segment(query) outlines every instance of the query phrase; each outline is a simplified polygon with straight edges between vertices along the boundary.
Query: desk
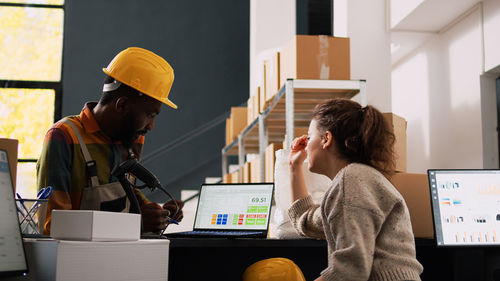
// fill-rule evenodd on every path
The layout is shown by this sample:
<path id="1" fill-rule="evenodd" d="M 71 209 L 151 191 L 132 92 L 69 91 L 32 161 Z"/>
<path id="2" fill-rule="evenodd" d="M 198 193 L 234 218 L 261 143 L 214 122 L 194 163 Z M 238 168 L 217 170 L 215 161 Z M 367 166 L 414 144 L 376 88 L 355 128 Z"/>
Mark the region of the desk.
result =
<path id="1" fill-rule="evenodd" d="M 322 240 L 300 239 L 294 240 L 260 239 L 228 239 L 170 238 L 168 278 L 170 281 L 227 280 L 236 281 L 240 280 L 245 269 L 255 262 L 263 259 L 275 257 L 283 257 L 291 259 L 300 267 L 308 281 L 314 280 L 327 265 L 327 248 L 326 241 Z M 437 248 L 433 239 L 417 239 L 416 244 L 417 259 L 424 267 L 424 271 L 420 278 L 424 281 L 479 281 L 483 280 L 494 281 L 500 274 L 500 247 L 466 248 Z M 29 277 L 10 278 L 5 280 L 54 280 L 56 259 L 56 252 L 52 246 L 56 241 L 43 241 L 26 242 L 28 260 L 31 260 Z M 36 276 L 52 276 L 47 278 L 36 278 Z M 145 262 L 153 257 L 143 260 Z M 35 245 L 38 251 L 34 251 Z"/>
<path id="2" fill-rule="evenodd" d="M 295 240 L 259 239 L 216 239 L 188 238 L 170 238 L 169 280 L 174 281 L 209 280 L 228 281 L 240 280 L 246 267 L 259 260 L 275 257 L 283 257 L 291 259 L 300 267 L 308 281 L 314 280 L 327 265 L 327 245 L 325 240 L 299 239 Z M 417 258 L 424 267 L 424 271 L 421 276 L 422 280 L 435 280 L 453 281 L 471 280 L 477 281 L 485 279 L 484 258 L 484 249 L 446 248 L 436 248 L 434 239 L 424 239 L 416 238 L 416 245 Z"/>
<path id="3" fill-rule="evenodd" d="M 260 260 L 275 257 L 284 257 L 293 260 L 302 270 L 307 280 L 314 280 L 327 265 L 327 246 L 326 241 L 322 240 L 301 239 L 293 240 L 263 239 L 226 239 L 212 238 L 208 239 L 198 238 L 170 238 L 169 275 L 169 280 L 175 281 L 210 280 L 229 280 L 234 281 L 240 280 L 246 267 Z"/>

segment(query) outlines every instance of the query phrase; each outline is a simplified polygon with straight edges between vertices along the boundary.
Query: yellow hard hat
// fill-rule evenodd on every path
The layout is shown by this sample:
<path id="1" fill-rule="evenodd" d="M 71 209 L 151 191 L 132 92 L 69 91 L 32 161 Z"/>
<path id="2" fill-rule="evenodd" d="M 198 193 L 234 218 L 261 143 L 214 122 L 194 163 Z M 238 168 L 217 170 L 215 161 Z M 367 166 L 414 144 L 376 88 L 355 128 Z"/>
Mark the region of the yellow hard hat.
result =
<path id="1" fill-rule="evenodd" d="M 269 259 L 261 260 L 249 266 L 245 271 L 243 275 L 243 281 L 305 281 L 304 275 L 298 266 L 294 262 L 289 259 L 285 258 L 271 258 Z"/>
<path id="2" fill-rule="evenodd" d="M 177 105 L 168 99 L 168 97 L 174 78 L 174 72 L 171 66 L 161 57 L 152 52 L 142 48 L 136 47 L 129 47 L 116 55 L 106 68 L 102 68 L 104 72 L 116 80 L 129 86 L 149 96 L 166 104 L 177 110 Z"/>

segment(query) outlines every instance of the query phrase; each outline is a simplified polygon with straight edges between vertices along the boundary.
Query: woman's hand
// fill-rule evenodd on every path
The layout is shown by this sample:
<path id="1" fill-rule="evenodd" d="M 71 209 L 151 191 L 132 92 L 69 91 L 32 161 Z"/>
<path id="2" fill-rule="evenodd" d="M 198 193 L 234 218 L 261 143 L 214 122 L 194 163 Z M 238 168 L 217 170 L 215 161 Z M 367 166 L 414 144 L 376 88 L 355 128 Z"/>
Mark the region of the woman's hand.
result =
<path id="1" fill-rule="evenodd" d="M 304 135 L 302 136 L 294 139 L 294 140 L 291 145 L 291 151 L 289 159 L 289 164 L 291 168 L 301 167 L 302 164 L 305 160 L 307 156 L 307 153 L 305 149 L 307 145 L 308 139 L 308 135 Z"/>
<path id="2" fill-rule="evenodd" d="M 307 145 L 308 139 L 308 135 L 304 135 L 292 141 L 291 147 L 291 151 L 289 159 L 290 171 L 290 185 L 291 189 L 292 201 L 293 202 L 299 199 L 306 197 L 308 194 L 305 183 L 302 167 L 303 162 L 307 156 L 307 153 L 305 149 Z"/>

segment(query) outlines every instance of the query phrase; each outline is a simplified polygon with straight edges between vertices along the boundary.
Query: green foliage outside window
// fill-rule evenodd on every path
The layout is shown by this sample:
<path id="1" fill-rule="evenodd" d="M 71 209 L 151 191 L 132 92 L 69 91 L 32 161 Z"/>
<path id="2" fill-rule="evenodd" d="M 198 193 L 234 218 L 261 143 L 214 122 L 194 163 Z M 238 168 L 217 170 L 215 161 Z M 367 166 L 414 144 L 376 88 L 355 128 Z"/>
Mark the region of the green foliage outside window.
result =
<path id="1" fill-rule="evenodd" d="M 38 158 L 40 154 L 45 133 L 53 123 L 54 119 L 54 113 L 55 95 L 54 90 L 46 89 L 14 89 L 0 88 L 0 125 L 0 136 L 10 138 L 14 138 L 19 140 L 19 158 Z"/>
<path id="2" fill-rule="evenodd" d="M 47 8 L 21 7 L 0 6 L 0 51 L 0 63 L 2 66 L 0 69 L 0 79 L 7 80 L 55 81 L 60 82 L 62 61 L 63 9 Z"/>
<path id="3" fill-rule="evenodd" d="M 19 139 L 18 158 L 23 159 L 37 159 L 41 152 L 44 137 L 46 132 L 54 122 L 55 91 L 50 89 L 14 89 L 0 88 L 0 137 Z M 22 195 L 36 193 L 34 164 L 30 165 L 27 163 L 18 165 L 18 189 Z M 28 170 L 28 166 L 32 168 L 32 171 Z M 31 185 L 26 187 L 23 183 Z"/>

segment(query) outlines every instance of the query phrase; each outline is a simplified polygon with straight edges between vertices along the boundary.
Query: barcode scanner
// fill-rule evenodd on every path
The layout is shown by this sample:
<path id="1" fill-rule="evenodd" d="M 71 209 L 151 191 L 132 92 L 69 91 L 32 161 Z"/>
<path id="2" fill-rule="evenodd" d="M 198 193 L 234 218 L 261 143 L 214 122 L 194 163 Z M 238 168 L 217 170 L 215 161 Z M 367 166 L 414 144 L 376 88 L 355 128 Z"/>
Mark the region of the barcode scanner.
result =
<path id="1" fill-rule="evenodd" d="M 131 203 L 130 212 L 133 213 L 141 214 L 141 213 L 138 201 L 133 192 L 131 186 L 140 189 L 147 187 L 152 191 L 157 188 L 164 192 L 167 196 L 171 198 L 176 206 L 176 210 L 172 216 L 175 218 L 180 209 L 175 199 L 171 195 L 165 188 L 161 186 L 160 182 L 156 176 L 148 170 L 141 164 L 140 164 L 136 158 L 130 158 L 114 167 L 111 173 L 114 176 L 118 178 L 129 199 Z M 144 183 L 144 185 L 140 186 L 136 186 L 131 183 L 126 179 L 125 174 L 127 173 L 131 174 Z M 170 217 L 167 217 L 168 221 L 174 223 L 178 223 Z M 161 233 L 163 234 L 164 229 Z M 142 233 L 142 226 L 141 231 Z"/>
<path id="2" fill-rule="evenodd" d="M 124 175 L 125 173 L 129 173 L 133 175 L 138 179 L 146 185 L 140 186 L 136 186 L 136 188 L 142 189 L 146 187 L 146 186 L 153 190 L 156 188 L 162 188 L 160 183 L 157 177 L 148 170 L 138 162 L 136 158 L 130 158 L 117 166 L 113 169 L 112 174 L 114 176 L 120 175 Z"/>

